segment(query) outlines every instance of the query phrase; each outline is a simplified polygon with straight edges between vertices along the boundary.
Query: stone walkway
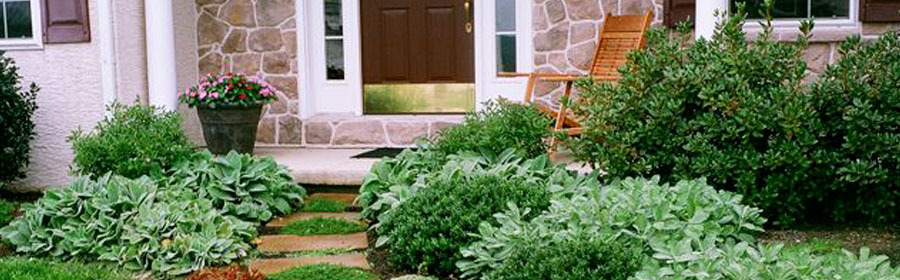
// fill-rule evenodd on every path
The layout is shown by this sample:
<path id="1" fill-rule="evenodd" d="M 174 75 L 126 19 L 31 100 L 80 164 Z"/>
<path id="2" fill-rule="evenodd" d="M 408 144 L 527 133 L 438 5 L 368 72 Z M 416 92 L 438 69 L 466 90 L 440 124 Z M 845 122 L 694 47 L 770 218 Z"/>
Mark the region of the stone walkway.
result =
<path id="1" fill-rule="evenodd" d="M 261 236 L 258 248 L 262 256 L 257 259 L 251 260 L 250 267 L 259 271 L 266 275 L 275 274 L 294 267 L 325 263 L 365 269 L 370 269 L 365 253 L 368 244 L 365 232 L 337 235 L 322 235 L 302 236 L 278 234 L 265 234 Z M 357 222 L 358 212 L 326 213 L 304 212 L 299 212 L 270 221 L 263 232 L 278 232 L 278 229 L 296 221 L 301 221 L 316 218 L 333 218 Z M 327 199 L 349 203 L 355 199 L 356 194 L 318 193 L 311 196 L 311 198 Z M 351 207 L 351 209 L 358 209 L 358 207 Z"/>

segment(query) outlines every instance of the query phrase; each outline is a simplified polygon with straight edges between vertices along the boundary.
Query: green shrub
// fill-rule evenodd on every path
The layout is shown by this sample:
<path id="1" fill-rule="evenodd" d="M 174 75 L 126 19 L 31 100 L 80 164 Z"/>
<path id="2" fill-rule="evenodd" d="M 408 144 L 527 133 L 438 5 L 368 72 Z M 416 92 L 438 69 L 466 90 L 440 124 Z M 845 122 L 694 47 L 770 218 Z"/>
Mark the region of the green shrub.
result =
<path id="1" fill-rule="evenodd" d="M 895 203 L 900 199 L 900 153 L 898 149 L 900 145 L 900 64 L 900 40 L 897 33 L 888 33 L 870 43 L 862 44 L 859 37 L 850 38 L 839 47 L 841 58 L 838 63 L 829 67 L 812 90 L 817 109 L 826 132 L 819 142 L 828 155 L 820 157 L 828 160 L 828 167 L 836 173 L 832 180 L 833 185 L 828 194 L 820 197 L 821 202 L 833 204 L 832 216 L 837 220 L 860 218 L 877 222 L 896 221 L 900 216 Z"/>
<path id="2" fill-rule="evenodd" d="M 299 235 L 303 236 L 306 235 L 342 234 L 353 233 L 365 231 L 366 227 L 359 223 L 332 218 L 317 218 L 319 217 L 306 220 L 292 222 L 278 231 L 282 234 Z"/>
<path id="3" fill-rule="evenodd" d="M 659 179 L 624 179 L 600 188 L 580 188 L 570 197 L 553 198 L 550 208 L 531 219 L 535 210 L 511 204 L 505 212 L 494 215 L 495 219 L 482 222 L 475 234 L 476 240 L 461 251 L 465 260 L 457 263 L 464 278 L 476 278 L 493 275 L 497 279 L 505 279 L 494 270 L 503 267 L 513 267 L 517 265 L 513 256 L 531 253 L 521 251 L 535 248 L 559 246 L 586 236 L 603 243 L 621 243 L 625 248 L 636 246 L 642 249 L 648 256 L 655 251 L 654 258 L 679 261 L 693 256 L 681 252 L 696 246 L 714 246 L 727 240 L 755 241 L 752 234 L 760 232 L 765 219 L 761 218 L 759 209 L 741 205 L 741 196 L 723 191 L 717 191 L 702 180 L 681 181 L 674 185 L 660 184 Z M 572 254 L 572 258 L 588 259 L 588 256 Z"/>
<path id="4" fill-rule="evenodd" d="M 14 219 L 14 213 L 18 208 L 18 203 L 13 202 L 0 199 L 0 227 L 4 226 Z"/>
<path id="5" fill-rule="evenodd" d="M 247 255 L 250 248 L 249 242 L 257 235 L 255 226 L 235 217 L 223 215 L 209 200 L 197 198 L 195 193 L 189 190 L 178 188 L 157 189 L 156 185 L 146 177 L 131 179 L 115 175 L 105 175 L 93 181 L 86 177 L 77 178 L 69 187 L 45 191 L 44 197 L 25 207 L 21 218 L 0 229 L 0 235 L 7 242 L 16 247 L 16 251 L 35 256 L 50 256 L 68 259 L 74 258 L 97 259 L 115 261 L 129 269 L 147 269 L 159 274 L 180 275 L 207 265 L 227 264 Z"/>
<path id="6" fill-rule="evenodd" d="M 437 275 L 449 275 L 455 272 L 455 262 L 461 258 L 460 249 L 475 240 L 469 233 L 477 229 L 479 223 L 497 212 L 502 211 L 507 202 L 512 202 L 536 209 L 545 209 L 549 203 L 549 192 L 546 186 L 519 178 L 511 178 L 490 174 L 480 174 L 469 178 L 459 178 L 455 180 L 439 180 L 430 182 L 428 187 L 423 189 L 395 210 L 390 220 L 382 221 L 378 230 L 379 235 L 390 239 L 387 244 L 391 251 L 390 262 L 399 268 L 413 271 L 422 270 Z"/>
<path id="7" fill-rule="evenodd" d="M 590 279 L 626 280 L 641 268 L 644 257 L 640 248 L 633 246 L 627 246 L 620 243 L 587 236 L 577 236 L 551 246 L 544 246 L 537 243 L 523 244 L 523 248 L 516 249 L 501 265 L 482 279 L 529 280 L 542 279 L 553 280 Z"/>
<path id="8" fill-rule="evenodd" d="M 455 154 L 462 151 L 486 151 L 496 154 L 510 148 L 516 149 L 530 157 L 546 153 L 548 148 L 544 141 L 550 134 L 551 118 L 547 116 L 535 108 L 518 104 L 501 101 L 499 102 L 488 102 L 484 104 L 484 109 L 479 112 L 468 114 L 462 124 L 451 127 L 441 131 L 432 148 L 437 150 L 447 155 Z"/>
<path id="9" fill-rule="evenodd" d="M 375 280 L 380 278 L 377 275 L 361 269 L 328 264 L 318 264 L 293 268 L 270 276 L 266 279 L 277 280 Z"/>
<path id="10" fill-rule="evenodd" d="M 760 207 L 780 226 L 804 218 L 804 211 L 815 211 L 808 206 L 818 201 L 827 182 L 827 172 L 818 163 L 817 138 L 823 129 L 810 99 L 801 86 L 807 67 L 802 57 L 808 39 L 801 35 L 797 43 L 770 41 L 772 28 L 766 25 L 755 40 L 748 42 L 743 31 L 745 15 L 741 4 L 733 16 L 720 22 L 711 40 L 701 39 L 688 44 L 689 34 L 685 28 L 674 40 L 663 30 L 651 30 L 646 36 L 646 50 L 632 53 L 621 72 L 622 78 L 616 86 L 605 83 L 580 82 L 584 103 L 574 109 L 584 117 L 586 129 L 583 136 L 568 143 L 577 158 L 593 163 L 609 173 L 610 178 L 659 175 L 668 182 L 704 177 L 716 187 L 737 192 L 744 195 L 748 203 Z M 808 34 L 812 24 L 805 22 L 801 26 L 802 34 Z"/>
<path id="11" fill-rule="evenodd" d="M 33 82 L 26 90 L 20 86 L 21 77 L 18 73 L 18 68 L 12 58 L 6 57 L 4 52 L 0 52 L 0 121 L 3 125 L 3 129 L 0 129 L 0 148 L 0 187 L 11 181 L 25 177 L 25 170 L 29 162 L 30 142 L 35 137 L 34 126 L 32 116 L 37 108 L 35 99 L 39 89 Z"/>
<path id="12" fill-rule="evenodd" d="M 261 158 L 245 155 L 232 151 L 228 155 L 216 157 L 206 151 L 196 155 L 195 159 L 181 163 L 162 178 L 166 185 L 188 189 L 197 193 L 200 198 L 211 199 L 215 208 L 223 210 L 225 214 L 236 216 L 246 221 L 258 223 L 270 220 L 275 215 L 288 214 L 301 203 L 306 193 L 305 189 L 294 182 L 289 170 L 275 162 L 271 157 Z"/>
<path id="13" fill-rule="evenodd" d="M 62 280 L 83 280 L 87 279 L 96 280 L 130 280 L 135 277 L 124 272 L 119 272 L 116 268 L 104 265 L 94 264 L 85 264 L 71 261 L 61 262 L 44 259 L 33 259 L 17 257 L 0 259 L 0 279 L 9 280 L 41 280 L 45 279 Z"/>
<path id="14" fill-rule="evenodd" d="M 193 146 L 182 130 L 180 117 L 174 112 L 163 112 L 151 107 L 138 105 L 129 107 L 119 104 L 110 107 L 111 116 L 98 123 L 91 134 L 80 129 L 72 132 L 68 139 L 74 151 L 73 170 L 82 175 L 91 175 L 94 179 L 109 172 L 130 178 L 134 178 L 161 172 L 188 158 L 193 152 Z"/>

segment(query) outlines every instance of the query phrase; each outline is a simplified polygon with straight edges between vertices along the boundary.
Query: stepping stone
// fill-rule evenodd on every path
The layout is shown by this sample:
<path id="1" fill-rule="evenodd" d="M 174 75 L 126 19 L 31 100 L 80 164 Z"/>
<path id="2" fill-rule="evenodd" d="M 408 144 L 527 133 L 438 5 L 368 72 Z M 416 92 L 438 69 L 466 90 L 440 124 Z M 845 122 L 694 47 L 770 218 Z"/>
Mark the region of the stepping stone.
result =
<path id="1" fill-rule="evenodd" d="M 308 256 L 292 258 L 259 259 L 251 260 L 249 267 L 255 269 L 266 275 L 275 274 L 294 267 L 326 263 L 330 264 L 367 269 L 371 269 L 364 254 L 341 254 L 339 255 L 317 256 Z"/>
<path id="2" fill-rule="evenodd" d="M 317 218 L 331 218 L 353 222 L 362 223 L 359 219 L 359 212 L 353 212 L 331 213 L 325 212 L 297 212 L 287 216 L 276 218 L 266 224 L 266 227 L 273 228 L 278 228 L 286 226 L 292 222 L 301 221 Z"/>
<path id="3" fill-rule="evenodd" d="M 368 245 L 366 233 L 361 231 L 360 233 L 337 235 L 317 235 L 307 236 L 285 235 L 267 235 L 259 237 L 261 242 L 258 246 L 259 252 L 266 252 L 279 253 L 305 251 L 339 248 L 350 249 L 366 249 Z"/>
<path id="4" fill-rule="evenodd" d="M 310 194 L 309 198 L 314 199 L 322 199 L 336 201 L 345 203 L 349 205 L 353 205 L 354 200 L 359 196 L 355 193 L 315 193 L 311 195 Z"/>

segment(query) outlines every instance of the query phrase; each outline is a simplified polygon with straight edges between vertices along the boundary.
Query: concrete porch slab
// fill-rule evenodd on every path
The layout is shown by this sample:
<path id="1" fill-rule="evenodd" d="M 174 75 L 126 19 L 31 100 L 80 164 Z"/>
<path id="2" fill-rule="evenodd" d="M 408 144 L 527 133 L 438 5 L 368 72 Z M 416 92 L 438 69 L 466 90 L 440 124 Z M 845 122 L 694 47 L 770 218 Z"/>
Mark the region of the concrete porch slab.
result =
<path id="1" fill-rule="evenodd" d="M 350 186 L 360 186 L 365 175 L 370 171 L 371 167 L 379 159 L 355 159 L 351 157 L 369 150 L 364 148 L 342 149 L 289 148 L 273 148 L 257 147 L 255 154 L 265 156 L 272 156 L 278 163 L 286 166 L 290 169 L 295 182 L 300 184 L 315 185 Z"/>

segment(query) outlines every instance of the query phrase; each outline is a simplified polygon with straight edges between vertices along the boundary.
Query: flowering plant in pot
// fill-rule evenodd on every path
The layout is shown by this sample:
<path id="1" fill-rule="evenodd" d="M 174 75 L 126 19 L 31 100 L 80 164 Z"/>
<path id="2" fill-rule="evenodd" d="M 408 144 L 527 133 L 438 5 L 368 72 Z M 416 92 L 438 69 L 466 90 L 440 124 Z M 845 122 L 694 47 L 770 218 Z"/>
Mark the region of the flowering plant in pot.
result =
<path id="1" fill-rule="evenodd" d="M 196 107 L 208 149 L 215 154 L 227 154 L 231 149 L 241 153 L 252 153 L 256 137 L 257 128 L 261 113 L 262 106 L 276 100 L 276 89 L 260 79 L 249 77 L 242 73 L 236 74 L 229 72 L 219 76 L 209 74 L 201 79 L 198 85 L 193 86 L 178 94 L 178 99 L 191 107 Z"/>

